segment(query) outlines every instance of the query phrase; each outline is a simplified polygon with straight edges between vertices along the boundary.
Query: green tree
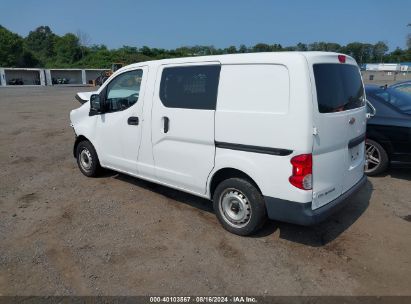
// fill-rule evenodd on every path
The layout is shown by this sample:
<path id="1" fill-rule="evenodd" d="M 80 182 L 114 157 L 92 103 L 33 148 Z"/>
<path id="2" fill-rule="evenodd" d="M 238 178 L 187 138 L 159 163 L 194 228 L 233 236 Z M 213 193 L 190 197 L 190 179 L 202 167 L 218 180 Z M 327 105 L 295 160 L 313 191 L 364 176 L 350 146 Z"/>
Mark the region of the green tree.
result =
<path id="1" fill-rule="evenodd" d="M 91 39 L 90 35 L 87 33 L 81 30 L 76 31 L 76 35 L 78 39 L 82 54 L 82 58 L 85 56 L 88 50 L 88 46 L 90 45 Z"/>
<path id="2" fill-rule="evenodd" d="M 20 57 L 17 64 L 18 67 L 36 67 L 41 66 L 41 65 L 39 61 L 33 54 L 33 53 L 27 50 L 23 50 L 23 52 Z"/>
<path id="3" fill-rule="evenodd" d="M 225 50 L 226 53 L 231 54 L 237 53 L 237 48 L 235 46 L 231 46 L 226 49 Z"/>
<path id="4" fill-rule="evenodd" d="M 353 57 L 360 64 L 372 61 L 373 54 L 374 50 L 374 46 L 370 44 L 366 44 L 359 42 L 352 42 L 341 48 L 341 52 L 345 53 Z"/>
<path id="5" fill-rule="evenodd" d="M 341 45 L 340 45 L 337 43 L 318 42 L 316 42 L 309 44 L 308 49 L 308 50 L 313 51 L 320 51 L 337 52 L 341 52 Z"/>
<path id="6" fill-rule="evenodd" d="M 114 52 L 110 50 L 104 45 L 94 45 L 90 47 L 89 52 L 82 60 L 72 65 L 79 67 L 104 68 L 111 68 L 111 63 L 116 61 L 114 57 Z M 54 66 L 58 65 L 58 63 L 53 63 Z"/>
<path id="7" fill-rule="evenodd" d="M 299 42 L 296 47 L 296 50 L 299 51 L 307 51 L 308 49 L 307 45 L 303 43 Z"/>
<path id="8" fill-rule="evenodd" d="M 353 42 L 343 46 L 337 43 L 320 41 L 306 44 L 300 42 L 293 46 L 284 47 L 280 44 L 273 44 L 259 43 L 251 47 L 242 44 L 238 47 L 232 46 L 225 48 L 217 48 L 203 45 L 185 46 L 174 49 L 151 48 L 147 46 L 140 47 L 126 46 L 116 49 L 109 49 L 104 45 L 89 45 L 90 39 L 88 35 L 80 31 L 76 35 L 69 33 L 61 37 L 53 33 L 48 26 L 41 26 L 30 32 L 28 36 L 24 39 L 0 25 L 0 66 L 25 67 L 43 66 L 56 68 L 71 67 L 110 68 L 112 62 L 123 62 L 127 64 L 155 59 L 235 53 L 259 52 L 296 51 L 328 51 L 345 53 L 354 57 L 359 64 L 370 62 L 396 62 L 411 61 L 411 33 L 407 38 L 407 50 L 398 48 L 390 53 L 387 44 L 381 41 L 373 45 L 368 43 Z"/>
<path id="9" fill-rule="evenodd" d="M 310 44 L 309 43 L 308 50 L 311 51 L 326 51 L 325 47 L 325 43 L 321 42 L 314 42 Z"/>
<path id="10" fill-rule="evenodd" d="M 381 62 L 383 61 L 383 57 L 389 49 L 385 42 L 380 41 L 373 45 L 373 56 L 375 61 L 377 62 Z"/>
<path id="11" fill-rule="evenodd" d="M 44 63 L 48 61 L 49 59 L 55 55 L 55 42 L 57 37 L 51 30 L 48 26 L 40 26 L 33 31 L 32 30 L 24 40 L 26 49 L 33 53 L 40 61 Z"/>
<path id="12" fill-rule="evenodd" d="M 248 52 L 248 48 L 243 44 L 241 44 L 239 48 L 239 53 L 247 53 Z"/>
<path id="13" fill-rule="evenodd" d="M 269 48 L 271 52 L 275 52 L 282 51 L 283 49 L 283 48 L 281 44 L 274 44 L 270 45 L 270 48 Z"/>
<path id="14" fill-rule="evenodd" d="M 217 49 L 213 46 L 207 46 L 197 45 L 195 46 L 186 48 L 188 49 L 188 56 L 198 56 L 215 55 L 219 53 Z"/>
<path id="15" fill-rule="evenodd" d="M 283 48 L 282 51 L 284 51 L 291 52 L 296 51 L 296 47 L 294 46 L 287 46 Z"/>
<path id="16" fill-rule="evenodd" d="M 74 63 L 80 59 L 81 59 L 81 50 L 78 39 L 73 33 L 68 33 L 63 36 L 56 39 L 55 46 L 55 53 L 56 51 L 55 61 L 62 64 L 70 64 Z"/>
<path id="17" fill-rule="evenodd" d="M 7 67 L 14 67 L 18 65 L 20 60 L 23 53 L 23 39 L 17 34 L 13 33 L 0 25 L 0 66 Z"/>
<path id="18" fill-rule="evenodd" d="M 151 49 L 147 46 L 143 46 L 140 50 L 140 51 L 143 55 L 151 57 L 153 54 Z"/>
<path id="19" fill-rule="evenodd" d="M 270 46 L 267 44 L 263 43 L 259 43 L 257 44 L 252 48 L 253 52 L 269 52 L 270 50 Z"/>
<path id="20" fill-rule="evenodd" d="M 326 46 L 326 51 L 333 52 L 341 52 L 341 45 L 337 43 L 327 43 Z"/>
<path id="21" fill-rule="evenodd" d="M 397 62 L 395 63 L 402 62 L 407 62 L 411 61 L 411 49 L 405 50 L 403 50 L 398 47 L 394 50 L 394 51 L 384 56 L 384 61 L 387 62 Z"/>

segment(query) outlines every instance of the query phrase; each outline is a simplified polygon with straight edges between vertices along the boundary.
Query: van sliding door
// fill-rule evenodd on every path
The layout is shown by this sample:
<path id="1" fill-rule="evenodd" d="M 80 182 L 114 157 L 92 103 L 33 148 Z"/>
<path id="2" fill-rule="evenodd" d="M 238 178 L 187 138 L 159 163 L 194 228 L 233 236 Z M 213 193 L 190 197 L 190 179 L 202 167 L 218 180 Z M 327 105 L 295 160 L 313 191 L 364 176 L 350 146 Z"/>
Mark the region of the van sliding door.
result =
<path id="1" fill-rule="evenodd" d="M 157 77 L 156 92 L 153 99 L 152 120 L 152 142 L 156 177 L 164 183 L 196 193 L 205 194 L 207 178 L 214 166 L 215 147 L 214 140 L 214 120 L 220 69 L 220 63 L 209 63 L 205 64 L 179 65 L 166 65 L 159 68 Z"/>

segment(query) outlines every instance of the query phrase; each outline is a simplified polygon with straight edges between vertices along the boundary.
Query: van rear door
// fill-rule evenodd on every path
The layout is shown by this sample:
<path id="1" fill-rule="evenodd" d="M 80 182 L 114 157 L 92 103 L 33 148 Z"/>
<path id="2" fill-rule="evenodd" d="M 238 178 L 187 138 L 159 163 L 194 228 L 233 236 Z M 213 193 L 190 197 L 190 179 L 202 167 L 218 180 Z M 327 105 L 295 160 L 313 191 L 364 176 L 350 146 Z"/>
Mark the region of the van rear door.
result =
<path id="1" fill-rule="evenodd" d="M 364 146 L 366 123 L 364 89 L 359 69 L 354 60 L 347 56 L 333 54 L 313 57 L 309 60 L 311 64 L 313 81 L 314 113 L 313 170 L 313 199 L 312 208 L 316 209 L 332 201 L 355 185 L 363 177 L 364 161 Z"/>

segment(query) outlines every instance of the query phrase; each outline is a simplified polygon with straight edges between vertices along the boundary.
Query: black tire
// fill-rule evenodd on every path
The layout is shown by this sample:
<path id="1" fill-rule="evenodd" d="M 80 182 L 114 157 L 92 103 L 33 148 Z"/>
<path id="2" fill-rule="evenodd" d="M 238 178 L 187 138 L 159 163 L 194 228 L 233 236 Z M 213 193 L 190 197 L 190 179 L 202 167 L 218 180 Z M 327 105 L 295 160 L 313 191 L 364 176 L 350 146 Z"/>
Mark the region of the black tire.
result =
<path id="1" fill-rule="evenodd" d="M 213 204 L 216 215 L 222 226 L 228 231 L 235 234 L 243 236 L 254 234 L 263 226 L 267 219 L 267 214 L 264 199 L 259 190 L 249 181 L 241 178 L 229 178 L 220 183 L 215 190 L 213 197 Z M 238 216 L 241 218 L 238 222 L 233 218 Z M 233 217 L 229 217 L 231 213 Z"/>
<path id="2" fill-rule="evenodd" d="M 98 157 L 96 151 L 93 146 L 89 141 L 86 140 L 79 142 L 76 148 L 76 153 L 77 163 L 80 170 L 85 176 L 90 177 L 95 177 L 99 175 L 101 169 Z"/>
<path id="3" fill-rule="evenodd" d="M 387 153 L 383 147 L 377 142 L 368 138 L 366 141 L 366 161 L 367 163 L 365 169 L 365 173 L 369 176 L 374 176 L 383 173 L 388 167 L 389 163 L 389 159 Z M 377 160 L 378 158 L 378 164 Z"/>

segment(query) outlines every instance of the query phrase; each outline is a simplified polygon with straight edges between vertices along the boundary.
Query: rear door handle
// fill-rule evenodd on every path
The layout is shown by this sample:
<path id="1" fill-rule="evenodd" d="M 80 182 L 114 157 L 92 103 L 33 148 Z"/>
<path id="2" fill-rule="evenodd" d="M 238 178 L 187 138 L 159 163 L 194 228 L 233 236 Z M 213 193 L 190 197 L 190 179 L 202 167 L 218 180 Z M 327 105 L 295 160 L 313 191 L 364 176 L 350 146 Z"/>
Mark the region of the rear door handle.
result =
<path id="1" fill-rule="evenodd" d="M 164 123 L 164 133 L 167 133 L 169 130 L 169 118 L 167 117 L 163 117 Z"/>
<path id="2" fill-rule="evenodd" d="M 137 117 L 132 117 L 134 116 L 130 117 L 129 117 L 127 122 L 128 122 L 129 125 L 138 125 L 139 123 L 139 118 Z"/>

